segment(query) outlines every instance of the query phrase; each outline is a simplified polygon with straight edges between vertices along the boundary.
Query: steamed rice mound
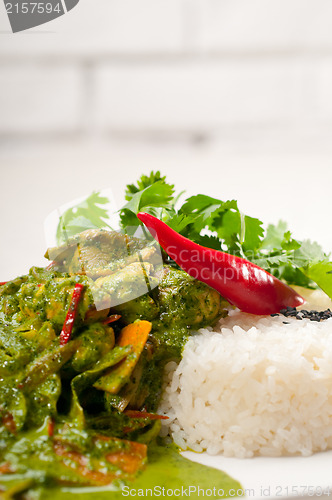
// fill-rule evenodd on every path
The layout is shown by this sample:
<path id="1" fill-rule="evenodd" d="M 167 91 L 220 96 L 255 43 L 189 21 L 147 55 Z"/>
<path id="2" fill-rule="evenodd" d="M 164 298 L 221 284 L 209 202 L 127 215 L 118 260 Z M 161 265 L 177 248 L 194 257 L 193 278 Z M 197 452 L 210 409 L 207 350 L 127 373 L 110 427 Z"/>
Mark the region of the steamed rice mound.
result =
<path id="1" fill-rule="evenodd" d="M 159 411 L 169 416 L 169 420 L 163 421 L 163 435 L 170 434 L 179 447 L 196 451 L 206 451 L 211 454 L 221 453 L 229 457 L 251 457 L 256 455 L 273 456 L 300 454 L 306 456 L 315 452 L 332 448 L 332 318 L 320 323 L 283 317 L 258 317 L 232 310 L 229 317 L 221 321 L 217 332 L 204 328 L 186 344 L 180 365 L 169 363 L 166 368 L 166 383 L 163 400 Z"/>

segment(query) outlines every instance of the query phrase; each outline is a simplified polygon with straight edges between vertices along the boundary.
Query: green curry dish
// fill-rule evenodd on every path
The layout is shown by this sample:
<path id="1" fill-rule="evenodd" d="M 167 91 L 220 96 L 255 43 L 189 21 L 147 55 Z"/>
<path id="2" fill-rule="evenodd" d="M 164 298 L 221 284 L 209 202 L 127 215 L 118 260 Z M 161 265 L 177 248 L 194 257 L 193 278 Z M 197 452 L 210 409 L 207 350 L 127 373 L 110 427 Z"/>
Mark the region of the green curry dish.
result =
<path id="1" fill-rule="evenodd" d="M 63 487 L 101 487 L 109 485 L 115 488 L 131 483 L 144 467 L 147 460 L 147 446 L 154 442 L 160 430 L 159 416 L 155 414 L 160 400 L 164 365 L 170 360 L 179 360 L 187 338 L 200 327 L 213 325 L 224 312 L 224 302 L 216 291 L 188 276 L 185 272 L 163 264 L 156 256 L 156 248 L 125 235 L 106 231 L 92 230 L 72 239 L 69 243 L 47 253 L 54 260 L 48 268 L 31 268 L 30 273 L 0 287 L 0 482 L 8 498 L 34 498 L 42 491 L 57 491 Z M 72 303 L 75 290 L 78 284 L 81 292 L 73 310 Z M 64 340 L 63 332 L 70 321 L 69 333 Z"/>

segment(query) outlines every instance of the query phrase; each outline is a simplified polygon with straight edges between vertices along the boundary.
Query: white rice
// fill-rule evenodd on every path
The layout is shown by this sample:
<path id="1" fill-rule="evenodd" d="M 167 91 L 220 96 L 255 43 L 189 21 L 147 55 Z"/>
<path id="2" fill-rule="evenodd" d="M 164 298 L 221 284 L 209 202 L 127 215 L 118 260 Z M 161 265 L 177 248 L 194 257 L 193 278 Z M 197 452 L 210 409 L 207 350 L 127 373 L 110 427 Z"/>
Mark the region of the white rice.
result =
<path id="1" fill-rule="evenodd" d="M 221 321 L 217 329 L 203 329 L 189 340 L 184 349 L 183 358 L 178 366 L 174 363 L 169 363 L 166 368 L 166 380 L 163 400 L 158 412 L 169 416 L 169 420 L 163 421 L 162 435 L 170 434 L 179 448 L 200 451 L 206 450 L 210 454 L 221 453 L 229 457 L 251 457 L 255 455 L 274 456 L 300 454 L 306 456 L 314 452 L 332 448 L 332 318 L 321 323 L 282 317 L 259 317 L 232 310 L 228 318 Z"/>

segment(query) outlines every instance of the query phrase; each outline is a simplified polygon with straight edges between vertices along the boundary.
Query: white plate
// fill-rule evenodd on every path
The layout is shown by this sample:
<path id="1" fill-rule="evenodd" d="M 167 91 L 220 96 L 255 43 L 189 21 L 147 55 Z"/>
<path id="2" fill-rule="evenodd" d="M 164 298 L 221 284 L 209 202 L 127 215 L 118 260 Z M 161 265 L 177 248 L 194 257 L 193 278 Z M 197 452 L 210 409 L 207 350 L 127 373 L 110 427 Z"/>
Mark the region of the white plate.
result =
<path id="1" fill-rule="evenodd" d="M 332 498 L 332 450 L 307 457 L 258 457 L 247 459 L 226 458 L 220 455 L 211 456 L 206 453 L 183 452 L 183 456 L 199 463 L 217 468 L 227 473 L 232 477 L 240 482 L 248 499 L 274 499 L 291 496 L 311 497 L 315 496 Z"/>

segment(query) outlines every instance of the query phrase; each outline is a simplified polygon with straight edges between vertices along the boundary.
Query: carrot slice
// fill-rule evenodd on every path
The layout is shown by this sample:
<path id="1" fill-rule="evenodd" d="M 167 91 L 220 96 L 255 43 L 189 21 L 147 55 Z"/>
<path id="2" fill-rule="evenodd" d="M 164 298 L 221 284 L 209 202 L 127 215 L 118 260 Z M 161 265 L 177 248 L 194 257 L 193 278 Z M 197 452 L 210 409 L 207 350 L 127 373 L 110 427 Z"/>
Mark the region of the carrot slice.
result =
<path id="1" fill-rule="evenodd" d="M 145 345 L 152 327 L 152 325 L 149 321 L 142 320 L 131 324 L 122 329 L 117 344 L 122 347 L 131 345 L 134 351 L 115 367 L 106 372 L 106 373 L 95 382 L 94 387 L 112 394 L 117 394 L 120 389 L 128 382 L 131 374 L 136 365 Z"/>
<path id="2" fill-rule="evenodd" d="M 151 322 L 143 320 L 141 320 L 134 323 L 128 325 L 122 329 L 117 343 L 120 346 L 125 346 L 130 345 L 134 346 L 135 351 L 135 345 L 140 352 L 141 352 L 147 340 L 152 327 Z"/>
<path id="3" fill-rule="evenodd" d="M 129 449 L 109 454 L 106 457 L 107 461 L 120 468 L 124 474 L 128 474 L 129 476 L 133 476 L 142 466 L 146 458 L 147 450 L 147 446 L 143 444 L 135 442 L 130 442 Z"/>
<path id="4" fill-rule="evenodd" d="M 99 458 L 95 458 L 88 454 L 84 455 L 76 450 L 68 444 L 66 445 L 55 439 L 54 450 L 64 466 L 71 469 L 77 477 L 76 482 L 80 477 L 82 484 L 99 486 L 109 484 L 116 479 L 128 479 L 132 480 L 137 472 L 143 468 L 147 457 L 147 447 L 145 444 L 103 436 L 97 436 L 95 442 L 96 446 L 99 441 L 108 441 L 115 448 L 114 451 L 105 451 L 105 455 Z M 105 467 L 105 460 L 111 464 L 111 468 Z M 73 478 L 75 483 L 75 476 Z"/>

